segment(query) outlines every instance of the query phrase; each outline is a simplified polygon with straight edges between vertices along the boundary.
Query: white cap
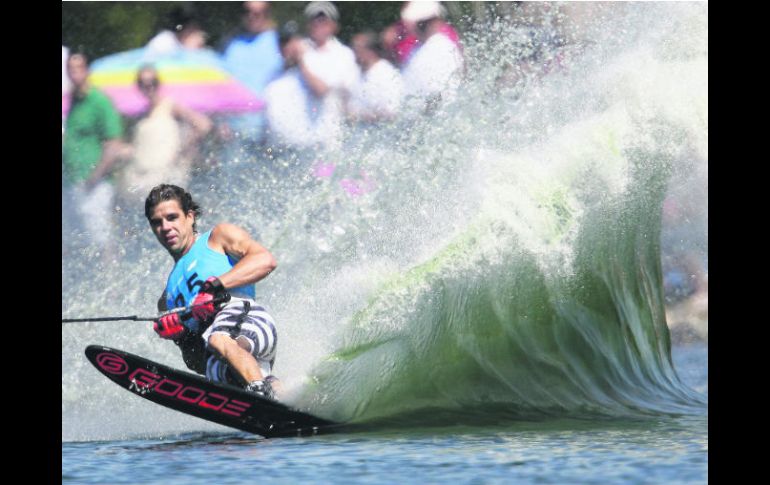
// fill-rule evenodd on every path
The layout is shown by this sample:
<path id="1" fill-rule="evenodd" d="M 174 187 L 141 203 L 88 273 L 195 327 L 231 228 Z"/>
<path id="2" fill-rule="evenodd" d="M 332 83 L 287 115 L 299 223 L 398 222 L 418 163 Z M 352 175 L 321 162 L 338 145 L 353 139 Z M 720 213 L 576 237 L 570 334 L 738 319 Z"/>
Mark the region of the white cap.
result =
<path id="1" fill-rule="evenodd" d="M 445 8 L 438 2 L 434 1 L 410 1 L 401 13 L 401 18 L 406 21 L 417 22 L 428 20 L 434 18 L 444 17 L 446 12 Z"/>
<path id="2" fill-rule="evenodd" d="M 339 20 L 339 12 L 332 2 L 325 1 L 312 1 L 304 8 L 304 14 L 309 20 L 322 15 L 336 22 Z"/>

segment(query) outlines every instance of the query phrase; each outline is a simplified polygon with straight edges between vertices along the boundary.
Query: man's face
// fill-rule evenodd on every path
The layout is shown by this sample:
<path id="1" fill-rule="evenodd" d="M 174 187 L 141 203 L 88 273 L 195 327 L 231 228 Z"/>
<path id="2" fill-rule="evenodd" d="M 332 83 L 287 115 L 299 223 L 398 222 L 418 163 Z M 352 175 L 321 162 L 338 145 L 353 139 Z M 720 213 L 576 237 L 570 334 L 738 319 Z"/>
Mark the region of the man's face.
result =
<path id="1" fill-rule="evenodd" d="M 310 20 L 307 26 L 308 32 L 308 36 L 317 44 L 321 45 L 327 40 L 336 34 L 337 28 L 337 23 L 333 20 L 323 15 L 320 15 Z"/>
<path id="2" fill-rule="evenodd" d="M 79 55 L 72 55 L 67 62 L 67 74 L 72 83 L 75 88 L 79 88 L 85 85 L 88 77 L 88 67 L 85 59 Z"/>
<path id="3" fill-rule="evenodd" d="M 194 241 L 194 237 L 193 224 L 195 220 L 195 214 L 191 211 L 185 214 L 177 200 L 171 200 L 163 201 L 156 205 L 152 211 L 149 220 L 150 225 L 153 232 L 160 243 L 171 255 L 177 259 L 186 253 L 192 245 Z"/>
<path id="4" fill-rule="evenodd" d="M 244 27 L 250 32 L 256 34 L 265 31 L 270 25 L 269 5 L 265 2 L 251 1 L 249 2 L 244 2 Z"/>
<path id="5" fill-rule="evenodd" d="M 159 79 L 156 72 L 150 69 L 145 69 L 139 72 L 137 86 L 140 92 L 148 98 L 152 98 L 157 92 L 159 85 Z"/>

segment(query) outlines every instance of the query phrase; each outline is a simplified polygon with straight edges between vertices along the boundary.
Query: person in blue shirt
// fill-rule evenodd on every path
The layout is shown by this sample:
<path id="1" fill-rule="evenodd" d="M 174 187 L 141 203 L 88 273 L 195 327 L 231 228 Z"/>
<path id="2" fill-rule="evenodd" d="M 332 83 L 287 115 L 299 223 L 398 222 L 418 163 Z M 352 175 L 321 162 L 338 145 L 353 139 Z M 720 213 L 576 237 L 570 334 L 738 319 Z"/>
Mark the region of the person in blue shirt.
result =
<path id="1" fill-rule="evenodd" d="M 154 329 L 161 338 L 172 340 L 180 347 L 186 366 L 214 381 L 240 384 L 248 390 L 273 400 L 279 381 L 271 374 L 276 352 L 277 335 L 275 322 L 262 305 L 256 303 L 254 284 L 269 275 L 276 267 L 276 261 L 268 250 L 250 237 L 244 229 L 230 223 L 220 223 L 202 234 L 197 231 L 197 221 L 201 209 L 184 188 L 169 184 L 161 184 L 151 190 L 145 202 L 145 214 L 156 238 L 172 257 L 175 263 L 158 306 L 159 311 L 192 305 L 190 313 L 169 313 L 155 320 Z"/>
<path id="2" fill-rule="evenodd" d="M 283 69 L 283 59 L 280 52 L 278 34 L 275 23 L 272 18 L 269 2 L 248 1 L 243 3 L 243 32 L 231 39 L 227 44 L 223 52 L 224 64 L 231 74 L 246 85 L 254 94 L 261 98 L 266 86 L 280 75 Z M 247 156 L 262 145 L 264 134 L 264 117 L 262 113 L 250 113 L 230 116 L 223 125 L 223 135 L 239 142 L 235 144 L 242 153 L 237 154 Z"/>

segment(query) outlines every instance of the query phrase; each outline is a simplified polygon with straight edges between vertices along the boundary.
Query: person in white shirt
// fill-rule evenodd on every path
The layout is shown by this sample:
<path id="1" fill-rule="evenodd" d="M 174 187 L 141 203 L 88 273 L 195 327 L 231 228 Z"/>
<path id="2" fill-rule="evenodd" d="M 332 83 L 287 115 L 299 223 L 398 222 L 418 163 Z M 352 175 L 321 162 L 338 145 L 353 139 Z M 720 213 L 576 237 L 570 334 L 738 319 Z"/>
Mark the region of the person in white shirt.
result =
<path id="1" fill-rule="evenodd" d="M 415 23 L 421 45 L 411 56 L 403 70 L 403 77 L 406 101 L 410 109 L 426 113 L 430 113 L 439 103 L 453 100 L 457 95 L 463 71 L 463 63 L 462 54 L 456 44 L 443 33 L 445 11 L 439 2 L 413 1 L 408 4 L 402 12 L 403 21 Z"/>
<path id="2" fill-rule="evenodd" d="M 354 35 L 351 43 L 357 62 L 363 73 L 359 82 L 354 88 L 347 106 L 348 118 L 354 121 L 368 123 L 392 120 L 397 116 L 400 106 L 403 93 L 403 85 L 399 71 L 388 61 L 382 57 L 382 52 L 378 35 L 372 31 L 368 31 Z"/>
<path id="3" fill-rule="evenodd" d="M 283 49 L 287 62 L 296 64 L 302 84 L 308 88 L 308 115 L 323 140 L 324 149 L 338 149 L 342 140 L 342 124 L 344 120 L 344 102 L 358 81 L 360 74 L 353 51 L 338 40 L 335 36 L 338 30 L 339 13 L 331 2 L 311 2 L 304 10 L 307 21 L 308 39 L 292 38 Z"/>
<path id="4" fill-rule="evenodd" d="M 324 120 L 310 119 L 310 102 L 311 94 L 309 89 L 304 82 L 297 64 L 296 55 L 296 50 L 290 47 L 294 41 L 302 41 L 297 24 L 293 21 L 289 21 L 280 29 L 279 42 L 281 53 L 284 59 L 284 72 L 279 78 L 269 83 L 264 92 L 264 97 L 266 104 L 265 115 L 268 126 L 266 132 L 268 145 L 274 148 L 289 148 L 300 151 L 309 150 L 314 151 L 323 147 L 322 129 L 318 129 L 323 125 Z"/>
<path id="5" fill-rule="evenodd" d="M 190 7 L 177 7 L 169 13 L 166 21 L 167 27 L 152 38 L 145 47 L 143 58 L 144 62 L 153 62 L 162 57 L 176 52 L 182 49 L 200 49 L 206 46 L 207 35 L 196 15 Z"/>

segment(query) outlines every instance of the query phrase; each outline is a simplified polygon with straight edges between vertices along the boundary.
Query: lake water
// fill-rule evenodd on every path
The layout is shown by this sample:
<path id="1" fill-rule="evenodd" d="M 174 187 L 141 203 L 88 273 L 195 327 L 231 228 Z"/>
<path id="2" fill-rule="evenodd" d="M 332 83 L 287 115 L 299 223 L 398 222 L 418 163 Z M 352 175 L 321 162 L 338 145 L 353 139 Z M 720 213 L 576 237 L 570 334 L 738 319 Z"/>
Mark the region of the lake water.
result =
<path id="1" fill-rule="evenodd" d="M 62 483 L 161 483 L 165 484 L 226 483 L 321 484 L 326 483 L 401 484 L 444 483 L 554 483 L 638 484 L 649 483 L 706 483 L 708 468 L 708 414 L 700 416 L 660 417 L 637 420 L 548 420 L 537 422 L 511 422 L 497 426 L 421 428 L 371 431 L 301 438 L 268 439 L 224 428 L 219 431 L 191 432 L 152 438 L 111 441 L 67 442 L 62 444 Z M 700 343 L 674 348 L 675 365 L 682 378 L 690 387 L 708 394 L 708 348 Z M 205 429 L 209 424 L 197 419 Z"/>

